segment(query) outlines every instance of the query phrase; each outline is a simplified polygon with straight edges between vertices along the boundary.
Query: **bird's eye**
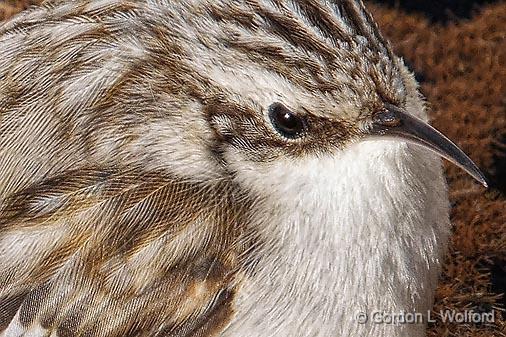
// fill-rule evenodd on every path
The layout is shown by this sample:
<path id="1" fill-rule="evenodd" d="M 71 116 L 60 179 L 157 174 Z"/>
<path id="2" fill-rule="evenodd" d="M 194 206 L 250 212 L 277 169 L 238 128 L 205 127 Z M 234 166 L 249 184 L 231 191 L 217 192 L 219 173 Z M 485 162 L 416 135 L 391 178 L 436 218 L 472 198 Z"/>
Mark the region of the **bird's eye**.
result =
<path id="1" fill-rule="evenodd" d="M 275 128 L 282 136 L 292 139 L 297 138 L 301 136 L 305 130 L 306 126 L 305 121 L 300 117 L 296 115 L 282 104 L 280 103 L 273 103 L 269 108 L 269 117 Z"/>

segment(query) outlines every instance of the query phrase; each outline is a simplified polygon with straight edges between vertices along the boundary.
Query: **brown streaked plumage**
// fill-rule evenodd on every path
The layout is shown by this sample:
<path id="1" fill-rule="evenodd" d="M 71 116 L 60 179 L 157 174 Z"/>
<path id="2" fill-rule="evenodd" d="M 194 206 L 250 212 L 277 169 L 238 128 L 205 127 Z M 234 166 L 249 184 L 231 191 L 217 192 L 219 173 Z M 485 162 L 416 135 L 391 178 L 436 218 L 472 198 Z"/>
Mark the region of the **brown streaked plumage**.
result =
<path id="1" fill-rule="evenodd" d="M 0 27 L 0 336 L 78 336 L 101 337 L 130 336 L 252 336 L 423 336 L 423 327 L 402 327 L 394 332 L 383 326 L 357 325 L 351 313 L 365 305 L 368 311 L 382 305 L 394 310 L 421 310 L 429 307 L 448 229 L 445 187 L 437 158 L 407 145 L 368 147 L 360 141 L 370 136 L 390 135 L 421 143 L 460 164 L 480 180 L 479 171 L 465 155 L 449 141 L 409 113 L 424 118 L 423 104 L 412 77 L 390 48 L 360 1 L 290 0 L 192 1 L 54 0 L 26 11 Z M 375 210 L 376 198 L 386 202 Z"/>
<path id="2" fill-rule="evenodd" d="M 161 173 L 126 169 L 81 168 L 50 179 L 7 198 L 2 207 L 2 238 L 17 232 L 62 233 L 33 244 L 31 248 L 31 261 L 24 261 L 24 266 L 11 266 L 8 260 L 3 263 L 7 270 L 0 275 L 0 284 L 8 285 L 8 295 L 1 301 L 4 312 L 2 323 L 3 329 L 18 311 L 23 324 L 28 327 L 37 319 L 44 328 L 55 326 L 59 335 L 71 336 L 89 333 L 100 334 L 96 327 L 115 321 L 114 335 L 122 336 L 141 331 L 154 333 L 153 329 L 163 327 L 163 331 L 180 331 L 187 329 L 198 331 L 210 331 L 224 324 L 218 317 L 226 318 L 235 291 L 233 279 L 237 272 L 239 255 L 244 249 L 238 239 L 247 217 L 247 203 L 239 203 L 240 196 L 234 195 L 226 184 L 206 185 L 180 181 Z M 202 319 L 188 322 L 189 317 L 200 307 Z M 118 320 L 117 315 L 127 306 L 131 312 Z M 222 203 L 235 206 L 236 210 L 217 208 Z M 9 254 L 6 248 L 17 249 L 3 246 L 2 255 Z M 26 297 L 21 303 L 19 295 Z"/>

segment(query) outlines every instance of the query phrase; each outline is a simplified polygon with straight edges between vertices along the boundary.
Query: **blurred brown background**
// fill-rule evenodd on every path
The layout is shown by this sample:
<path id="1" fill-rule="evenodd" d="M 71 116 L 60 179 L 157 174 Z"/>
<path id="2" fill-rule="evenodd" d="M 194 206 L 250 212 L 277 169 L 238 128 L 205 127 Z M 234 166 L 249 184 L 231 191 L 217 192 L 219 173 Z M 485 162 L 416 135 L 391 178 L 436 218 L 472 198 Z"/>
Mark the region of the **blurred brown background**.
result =
<path id="1" fill-rule="evenodd" d="M 415 73 L 431 109 L 432 123 L 458 144 L 485 172 L 491 183 L 491 188 L 487 191 L 453 165 L 446 165 L 452 207 L 452 220 L 454 233 L 436 297 L 433 317 L 438 318 L 437 312 L 442 309 L 462 311 L 490 312 L 495 309 L 495 324 L 453 324 L 439 320 L 429 326 L 429 336 L 488 337 L 506 336 L 506 315 L 503 311 L 506 305 L 505 297 L 501 295 L 506 291 L 506 42 L 506 3 L 497 1 L 419 0 L 407 1 L 393 0 L 367 2 L 383 32 L 391 41 L 397 53 L 402 56 Z M 0 0 L 0 19 L 7 18 L 39 0 Z"/>
<path id="2" fill-rule="evenodd" d="M 439 322 L 430 326 L 430 336 L 460 336 L 487 337 L 506 336 L 505 313 L 500 311 L 505 307 L 505 297 L 500 295 L 506 291 L 506 62 L 506 3 L 490 1 L 401 1 L 369 1 L 369 5 L 383 32 L 391 41 L 397 53 L 405 59 L 415 73 L 431 109 L 430 114 L 433 124 L 461 147 L 483 170 L 489 179 L 491 187 L 487 192 L 452 164 L 445 164 L 450 190 L 450 198 L 452 205 L 452 221 L 454 233 L 446 263 L 437 294 L 434 309 L 437 313 L 440 309 L 471 310 L 482 312 L 496 311 L 496 323 L 491 325 L 475 324 L 454 324 Z"/>

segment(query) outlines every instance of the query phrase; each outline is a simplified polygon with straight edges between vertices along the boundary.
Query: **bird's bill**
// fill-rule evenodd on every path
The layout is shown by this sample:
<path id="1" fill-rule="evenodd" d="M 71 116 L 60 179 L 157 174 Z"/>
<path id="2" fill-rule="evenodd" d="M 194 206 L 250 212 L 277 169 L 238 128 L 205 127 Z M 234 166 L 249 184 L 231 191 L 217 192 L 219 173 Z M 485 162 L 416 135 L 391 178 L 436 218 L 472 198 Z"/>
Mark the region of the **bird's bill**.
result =
<path id="1" fill-rule="evenodd" d="M 372 127 L 369 134 L 373 135 L 377 135 L 400 139 L 422 146 L 435 152 L 461 168 L 484 186 L 488 187 L 485 177 L 479 169 L 469 157 L 457 146 L 440 132 L 425 122 L 390 104 L 385 104 L 385 109 L 373 114 Z"/>

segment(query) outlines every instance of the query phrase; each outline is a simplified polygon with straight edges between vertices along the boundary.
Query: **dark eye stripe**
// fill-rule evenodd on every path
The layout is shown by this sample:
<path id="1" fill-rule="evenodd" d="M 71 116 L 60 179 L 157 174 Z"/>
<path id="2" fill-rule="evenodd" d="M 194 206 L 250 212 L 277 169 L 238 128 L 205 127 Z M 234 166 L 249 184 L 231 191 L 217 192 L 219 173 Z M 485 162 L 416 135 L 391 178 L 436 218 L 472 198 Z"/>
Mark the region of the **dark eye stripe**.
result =
<path id="1" fill-rule="evenodd" d="M 272 123 L 276 130 L 284 137 L 291 139 L 299 138 L 304 133 L 305 129 L 305 121 L 300 117 L 295 114 L 290 110 L 280 103 L 273 103 L 269 108 L 269 116 Z"/>

